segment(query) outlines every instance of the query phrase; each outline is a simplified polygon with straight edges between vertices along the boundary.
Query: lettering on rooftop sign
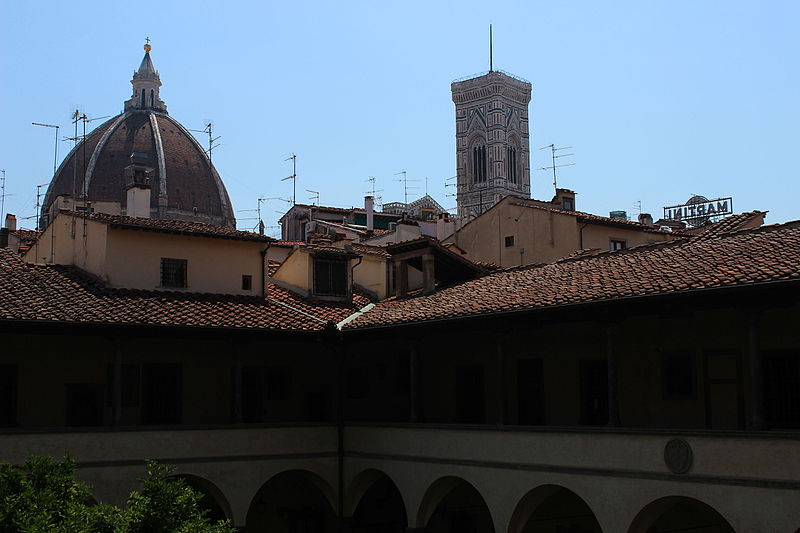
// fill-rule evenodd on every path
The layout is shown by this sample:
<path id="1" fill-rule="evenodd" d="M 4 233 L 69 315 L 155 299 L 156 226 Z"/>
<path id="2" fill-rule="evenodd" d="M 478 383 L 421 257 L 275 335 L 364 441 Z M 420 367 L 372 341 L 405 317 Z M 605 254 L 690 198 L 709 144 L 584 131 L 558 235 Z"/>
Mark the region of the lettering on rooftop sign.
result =
<path id="1" fill-rule="evenodd" d="M 691 197 L 685 204 L 672 206 L 668 207 L 664 207 L 664 218 L 681 221 L 686 223 L 691 226 L 699 226 L 707 223 L 713 218 L 729 215 L 733 213 L 733 206 L 732 197 L 714 199 L 710 200 L 702 196 L 697 195 Z"/>

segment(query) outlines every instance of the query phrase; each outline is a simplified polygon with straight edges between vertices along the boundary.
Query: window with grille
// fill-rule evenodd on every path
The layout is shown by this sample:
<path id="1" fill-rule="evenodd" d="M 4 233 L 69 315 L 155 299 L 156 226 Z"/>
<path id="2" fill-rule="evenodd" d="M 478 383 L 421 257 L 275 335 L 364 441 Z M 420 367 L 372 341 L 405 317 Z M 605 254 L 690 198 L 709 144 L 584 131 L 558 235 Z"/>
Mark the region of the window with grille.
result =
<path id="1" fill-rule="evenodd" d="M 180 288 L 187 288 L 187 260 L 183 259 L 165 258 L 161 258 L 161 287 Z"/>
<path id="2" fill-rule="evenodd" d="M 514 236 L 506 236 L 505 239 L 505 247 L 513 247 L 514 245 Z"/>
<path id="3" fill-rule="evenodd" d="M 348 281 L 347 260 L 314 258 L 313 269 L 313 291 L 315 295 L 322 296 L 331 296 L 344 297 L 348 295 L 347 281 Z"/>

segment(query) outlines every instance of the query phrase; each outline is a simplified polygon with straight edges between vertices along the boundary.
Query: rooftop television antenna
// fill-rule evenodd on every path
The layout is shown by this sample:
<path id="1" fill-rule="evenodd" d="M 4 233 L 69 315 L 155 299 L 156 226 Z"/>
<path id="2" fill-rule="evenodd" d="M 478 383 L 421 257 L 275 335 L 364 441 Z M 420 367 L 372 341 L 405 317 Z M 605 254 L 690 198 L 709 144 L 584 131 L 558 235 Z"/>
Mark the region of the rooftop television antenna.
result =
<path id="1" fill-rule="evenodd" d="M 289 157 L 283 161 L 287 161 L 292 160 L 292 164 L 293 170 L 292 175 L 282 179 L 281 181 L 285 181 L 291 179 L 293 182 L 293 195 L 292 204 L 296 206 L 296 180 L 297 176 L 296 171 L 296 159 L 297 157 L 295 153 L 291 153 L 290 157 Z"/>
<path id="2" fill-rule="evenodd" d="M 540 150 L 549 149 L 551 150 L 552 164 L 551 166 L 544 167 L 537 169 L 544 171 L 552 170 L 553 176 L 553 182 L 554 190 L 557 190 L 557 178 L 556 169 L 567 166 L 574 166 L 576 163 L 565 163 L 557 164 L 557 159 L 564 157 L 572 156 L 575 154 L 562 154 L 561 151 L 571 149 L 571 146 L 557 148 L 552 144 L 551 144 L 540 148 Z"/>
<path id="3" fill-rule="evenodd" d="M 213 137 L 213 122 L 210 120 L 206 120 L 204 127 L 202 130 L 189 129 L 189 131 L 201 133 L 206 133 L 208 136 L 208 149 L 204 151 L 208 158 L 210 162 L 212 158 L 212 150 L 222 145 L 218 144 L 213 144 L 222 136 Z"/>
<path id="4" fill-rule="evenodd" d="M 383 189 L 376 189 L 376 177 L 372 176 L 371 175 L 368 179 L 364 180 L 372 183 L 372 187 L 371 191 L 367 191 L 367 193 L 372 195 L 373 197 L 377 199 L 376 193 L 379 192 L 383 192 Z"/>
<path id="5" fill-rule="evenodd" d="M 42 123 L 32 122 L 32 125 L 40 126 L 44 127 L 53 128 L 55 135 L 54 157 L 53 170 L 53 176 L 55 176 L 57 170 L 58 150 L 58 131 L 60 126 L 56 125 L 46 124 Z"/>
<path id="6" fill-rule="evenodd" d="M 5 195 L 5 190 L 6 172 L 4 169 L 0 169 L 0 221 L 4 221 L 4 204 L 6 193 Z"/>
<path id="7" fill-rule="evenodd" d="M 421 181 L 416 179 L 407 179 L 407 172 L 404 170 L 393 175 L 402 175 L 402 178 L 395 179 L 392 181 L 402 182 L 404 186 L 404 203 L 408 206 L 408 189 L 416 189 L 419 187 L 413 186 L 409 186 L 407 182 L 416 182 Z"/>
<path id="8" fill-rule="evenodd" d="M 312 193 L 312 196 L 309 197 L 309 200 L 311 200 L 313 205 L 319 206 L 320 195 L 319 191 L 309 190 L 305 190 L 308 192 Z"/>
<path id="9" fill-rule="evenodd" d="M 41 212 L 42 205 L 41 198 L 43 195 L 41 192 L 41 188 L 46 186 L 49 184 L 42 184 L 35 186 L 37 187 L 36 200 L 36 230 L 38 231 L 40 230 Z"/>
<path id="10" fill-rule="evenodd" d="M 493 40 L 492 29 L 492 25 L 490 22 L 489 29 L 489 72 L 493 72 Z"/>

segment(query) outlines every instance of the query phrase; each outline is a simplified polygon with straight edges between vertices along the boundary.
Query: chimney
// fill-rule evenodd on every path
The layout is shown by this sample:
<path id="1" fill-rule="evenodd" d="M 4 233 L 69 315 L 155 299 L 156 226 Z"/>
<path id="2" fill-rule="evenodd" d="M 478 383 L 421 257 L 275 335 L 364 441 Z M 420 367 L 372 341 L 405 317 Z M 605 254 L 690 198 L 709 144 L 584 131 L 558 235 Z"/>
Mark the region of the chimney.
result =
<path id="1" fill-rule="evenodd" d="M 9 231 L 15 231 L 17 228 L 17 223 L 16 216 L 13 214 L 7 213 L 5 219 L 5 228 Z"/>
<path id="2" fill-rule="evenodd" d="M 150 200 L 151 196 L 150 185 L 150 177 L 155 170 L 148 166 L 149 162 L 149 154 L 138 152 L 133 152 L 130 157 L 131 164 L 125 167 L 126 187 L 127 192 L 126 203 L 126 215 L 131 217 L 150 218 Z"/>
<path id="3" fill-rule="evenodd" d="M 638 216 L 638 221 L 642 224 L 648 226 L 653 226 L 654 224 L 652 215 L 648 213 L 640 213 Z"/>
<path id="4" fill-rule="evenodd" d="M 369 195 L 365 196 L 364 200 L 366 216 L 366 227 L 369 232 L 374 230 L 374 197 Z"/>

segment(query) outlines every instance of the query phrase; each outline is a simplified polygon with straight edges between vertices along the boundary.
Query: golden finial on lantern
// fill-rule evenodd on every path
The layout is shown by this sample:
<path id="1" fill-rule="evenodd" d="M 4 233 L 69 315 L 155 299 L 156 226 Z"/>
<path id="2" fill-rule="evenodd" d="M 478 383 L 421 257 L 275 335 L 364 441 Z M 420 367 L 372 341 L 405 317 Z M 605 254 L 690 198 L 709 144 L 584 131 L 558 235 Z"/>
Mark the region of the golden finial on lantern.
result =
<path id="1" fill-rule="evenodd" d="M 144 46 L 144 51 L 148 54 L 151 50 L 150 40 L 149 37 L 146 37 L 146 43 Z"/>

